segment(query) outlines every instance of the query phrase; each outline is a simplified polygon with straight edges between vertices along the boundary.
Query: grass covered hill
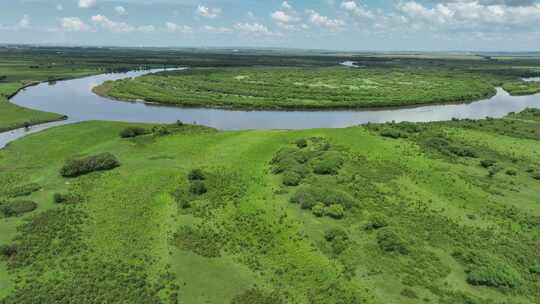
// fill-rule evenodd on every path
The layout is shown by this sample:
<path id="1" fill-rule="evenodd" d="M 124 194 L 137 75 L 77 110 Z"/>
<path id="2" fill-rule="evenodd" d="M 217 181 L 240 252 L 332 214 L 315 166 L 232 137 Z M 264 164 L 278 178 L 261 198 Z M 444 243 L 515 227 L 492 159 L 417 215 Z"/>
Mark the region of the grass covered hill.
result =
<path id="1" fill-rule="evenodd" d="M 341 129 L 218 132 L 209 128 L 184 125 L 157 126 L 104 122 L 88 122 L 54 128 L 16 141 L 0 152 L 0 303 L 229 303 L 233 304 L 262 303 L 419 303 L 530 304 L 540 302 L 540 221 L 540 111 L 530 110 L 501 119 L 470 120 L 423 124 L 389 124 Z"/>

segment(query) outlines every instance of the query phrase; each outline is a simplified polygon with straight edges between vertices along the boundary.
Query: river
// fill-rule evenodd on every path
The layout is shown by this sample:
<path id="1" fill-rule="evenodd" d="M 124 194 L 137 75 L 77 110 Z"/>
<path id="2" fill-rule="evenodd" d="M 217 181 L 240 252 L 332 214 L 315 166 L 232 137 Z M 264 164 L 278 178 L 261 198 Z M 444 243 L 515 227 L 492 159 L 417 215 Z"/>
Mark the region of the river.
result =
<path id="1" fill-rule="evenodd" d="M 68 120 L 31 127 L 29 130 L 21 129 L 0 133 L 0 149 L 12 141 L 23 136 L 40 131 L 53 126 L 90 120 L 100 120 L 154 123 L 172 123 L 178 120 L 188 123 L 195 123 L 223 130 L 259 129 L 296 129 L 319 128 L 339 128 L 368 123 L 380 123 L 394 121 L 424 122 L 449 120 L 453 118 L 481 119 L 487 117 L 500 118 L 511 112 L 518 112 L 530 107 L 540 108 L 540 94 L 525 96 L 511 96 L 501 88 L 497 88 L 497 94 L 488 99 L 462 104 L 433 105 L 410 107 L 341 111 L 335 110 L 313 111 L 254 111 L 180 107 L 148 104 L 140 102 L 115 101 L 93 94 L 92 88 L 106 81 L 138 76 L 162 70 L 151 70 L 147 71 L 133 71 L 125 73 L 104 74 L 52 83 L 43 83 L 22 90 L 9 101 L 15 104 L 32 109 L 63 114 L 68 116 Z"/>

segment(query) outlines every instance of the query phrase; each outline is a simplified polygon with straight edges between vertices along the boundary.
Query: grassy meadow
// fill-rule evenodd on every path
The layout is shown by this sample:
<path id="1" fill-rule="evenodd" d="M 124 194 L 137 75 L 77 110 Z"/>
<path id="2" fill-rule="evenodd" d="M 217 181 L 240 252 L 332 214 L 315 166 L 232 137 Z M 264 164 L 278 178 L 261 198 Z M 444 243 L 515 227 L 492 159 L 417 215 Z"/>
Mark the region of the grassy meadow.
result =
<path id="1" fill-rule="evenodd" d="M 537 249 L 540 233 L 540 210 L 537 199 L 540 194 L 540 111 L 530 110 L 501 119 L 469 120 L 424 124 L 388 124 L 336 129 L 219 132 L 205 127 L 185 125 L 156 126 L 106 122 L 88 122 L 55 128 L 23 138 L 0 151 L 1 209 L 5 216 L 0 221 L 2 263 L 0 269 L 0 302 L 4 303 L 262 303 L 510 303 L 531 304 L 540 302 L 540 254 Z M 84 158 L 106 152 L 112 154 L 120 164 L 111 169 L 68 178 L 61 175 L 67 166 L 84 166 Z M 21 201 L 37 202 L 37 210 L 25 209 Z"/>
<path id="2" fill-rule="evenodd" d="M 504 88 L 513 95 L 525 95 L 539 92 L 538 82 L 530 82 L 518 81 L 517 73 L 513 75 L 504 70 L 480 71 L 436 66 L 419 66 L 409 63 L 392 66 L 379 63 L 361 68 L 333 67 L 301 67 L 200 68 L 182 71 L 170 71 L 129 79 L 107 82 L 93 90 L 98 94 L 122 100 L 135 100 L 194 107 L 212 107 L 258 109 L 347 109 L 377 107 L 400 106 L 440 103 L 466 102 L 488 98 L 495 94 L 495 87 L 504 83 Z"/>

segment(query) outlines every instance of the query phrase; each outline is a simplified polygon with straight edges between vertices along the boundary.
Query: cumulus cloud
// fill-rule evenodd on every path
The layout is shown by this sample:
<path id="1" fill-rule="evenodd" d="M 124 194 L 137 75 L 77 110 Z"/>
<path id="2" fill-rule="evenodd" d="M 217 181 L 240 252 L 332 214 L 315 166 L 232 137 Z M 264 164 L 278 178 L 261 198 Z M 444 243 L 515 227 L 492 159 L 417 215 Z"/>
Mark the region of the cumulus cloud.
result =
<path id="1" fill-rule="evenodd" d="M 96 0 L 79 0 L 78 6 L 81 8 L 92 8 L 96 6 L 97 4 Z"/>
<path id="2" fill-rule="evenodd" d="M 89 30 L 89 26 L 84 23 L 80 18 L 76 17 L 64 17 L 59 19 L 60 20 L 60 24 L 62 29 L 68 31 L 85 31 Z"/>
<path id="3" fill-rule="evenodd" d="M 201 5 L 199 5 L 196 11 L 196 15 L 206 18 L 213 19 L 217 17 L 218 17 L 221 12 L 221 9 L 217 8 L 211 8 Z"/>
<path id="4" fill-rule="evenodd" d="M 343 20 L 339 19 L 332 19 L 326 16 L 322 15 L 318 12 L 313 10 L 308 10 L 307 13 L 309 16 L 310 22 L 315 25 L 325 28 L 332 31 L 341 31 L 345 23 Z"/>
<path id="5" fill-rule="evenodd" d="M 129 14 L 128 13 L 126 9 L 122 6 L 116 6 L 114 9 L 115 13 L 120 16 L 124 16 Z"/>
<path id="6" fill-rule="evenodd" d="M 259 23 L 238 23 L 234 25 L 234 29 L 243 34 L 258 36 L 276 36 L 279 35 L 271 31 L 265 26 Z"/>
<path id="7" fill-rule="evenodd" d="M 17 24 L 17 28 L 22 29 L 29 29 L 31 25 L 31 20 L 29 16 L 28 15 L 24 15 L 18 22 Z"/>
<path id="8" fill-rule="evenodd" d="M 357 17 L 366 18 L 373 18 L 374 14 L 368 9 L 364 6 L 363 5 L 359 5 L 354 1 L 348 1 L 350 0 L 342 2 L 341 7 L 342 9 L 346 10 L 349 14 Z"/>
<path id="9" fill-rule="evenodd" d="M 289 3 L 288 1 L 283 1 L 281 7 L 284 9 L 292 9 L 292 7 Z"/>
<path id="10" fill-rule="evenodd" d="M 299 21 L 300 20 L 299 18 L 288 14 L 283 11 L 276 11 L 271 14 L 271 18 L 275 21 L 281 23 L 286 24 Z"/>
<path id="11" fill-rule="evenodd" d="M 221 34 L 228 33 L 232 32 L 232 29 L 225 27 L 216 27 L 209 25 L 204 25 L 201 30 L 204 32 L 214 34 Z"/>
<path id="12" fill-rule="evenodd" d="M 171 22 L 166 22 L 165 27 L 166 31 L 171 32 L 186 33 L 190 33 L 194 30 L 189 26 L 185 25 L 179 25 L 175 23 Z"/>

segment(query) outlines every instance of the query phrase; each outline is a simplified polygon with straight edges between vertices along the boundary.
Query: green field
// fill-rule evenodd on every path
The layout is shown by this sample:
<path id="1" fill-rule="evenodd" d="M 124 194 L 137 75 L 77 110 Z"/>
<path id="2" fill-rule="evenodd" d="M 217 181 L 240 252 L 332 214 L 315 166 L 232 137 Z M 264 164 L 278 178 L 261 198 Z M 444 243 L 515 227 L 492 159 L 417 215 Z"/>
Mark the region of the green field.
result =
<path id="1" fill-rule="evenodd" d="M 184 71 L 165 72 L 129 79 L 107 82 L 93 90 L 98 94 L 122 100 L 139 100 L 184 106 L 259 109 L 339 109 L 417 105 L 422 104 L 464 102 L 487 98 L 495 94 L 495 85 L 510 83 L 504 86 L 510 93 L 524 95 L 538 92 L 538 83 L 517 81 L 512 76 L 501 74 L 499 70 L 485 72 L 432 66 L 420 67 L 410 64 L 388 67 L 381 64 L 357 69 L 342 67 L 295 68 L 291 67 L 259 68 L 201 68 Z"/>
<path id="2" fill-rule="evenodd" d="M 330 130 L 217 132 L 204 127 L 139 125 L 144 134 L 128 139 L 118 135 L 128 124 L 104 122 L 89 122 L 59 127 L 21 139 L 0 152 L 0 178 L 3 206 L 20 199 L 38 202 L 38 210 L 0 220 L 3 266 L 0 270 L 0 295 L 5 303 L 443 303 L 538 303 L 540 299 L 540 254 L 537 249 L 540 232 L 540 210 L 537 199 L 540 194 L 540 112 L 531 110 L 502 119 L 424 124 L 390 124 Z M 117 157 L 121 166 L 109 171 L 91 173 L 75 178 L 62 178 L 59 173 L 66 160 L 94 155 L 107 151 Z M 125 137 L 135 133 L 121 132 Z"/>

